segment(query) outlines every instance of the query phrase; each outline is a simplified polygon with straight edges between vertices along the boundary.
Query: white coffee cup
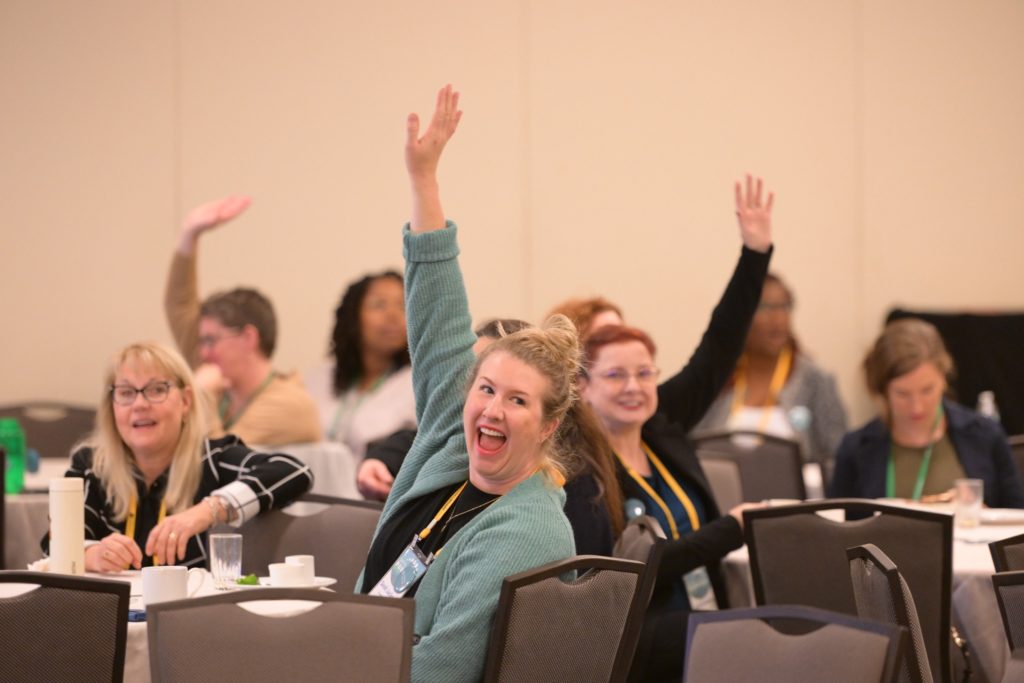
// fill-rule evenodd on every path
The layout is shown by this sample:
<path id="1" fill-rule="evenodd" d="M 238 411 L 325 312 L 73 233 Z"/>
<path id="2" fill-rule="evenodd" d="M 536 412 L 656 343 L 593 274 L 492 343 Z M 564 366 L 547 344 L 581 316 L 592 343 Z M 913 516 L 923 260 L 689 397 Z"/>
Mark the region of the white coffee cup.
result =
<path id="1" fill-rule="evenodd" d="M 305 569 L 302 565 L 283 562 L 281 563 L 274 563 L 269 565 L 269 575 L 270 585 L 274 587 L 303 587 L 311 585 L 313 581 L 306 581 L 304 577 Z"/>
<path id="2" fill-rule="evenodd" d="M 315 565 L 314 556 L 310 555 L 292 555 L 285 558 L 285 563 L 288 564 L 301 566 L 303 569 L 302 575 L 303 581 L 306 585 L 312 585 L 315 581 Z"/>
<path id="3" fill-rule="evenodd" d="M 142 591 L 144 604 L 149 605 L 161 602 L 184 599 L 193 596 L 199 589 L 203 582 L 204 576 L 203 570 L 198 568 L 189 569 L 183 566 L 152 566 L 143 568 L 141 572 L 142 580 Z M 192 587 L 194 577 L 198 577 L 194 587 Z"/>

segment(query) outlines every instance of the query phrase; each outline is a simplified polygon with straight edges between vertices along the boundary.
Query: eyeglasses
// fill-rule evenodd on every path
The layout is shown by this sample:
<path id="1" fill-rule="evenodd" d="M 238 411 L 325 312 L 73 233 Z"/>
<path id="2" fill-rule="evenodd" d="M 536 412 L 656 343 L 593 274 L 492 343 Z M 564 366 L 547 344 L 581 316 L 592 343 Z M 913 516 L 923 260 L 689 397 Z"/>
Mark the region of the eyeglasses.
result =
<path id="1" fill-rule="evenodd" d="M 152 404 L 161 403 L 167 400 L 171 388 L 176 385 L 166 381 L 149 382 L 145 387 L 139 388 L 129 385 L 115 385 L 110 387 L 111 396 L 114 403 L 121 406 L 131 406 L 135 401 L 137 395 L 141 393 L 146 400 Z"/>
<path id="2" fill-rule="evenodd" d="M 608 383 L 615 386 L 625 386 L 628 382 L 630 377 L 635 377 L 638 384 L 645 385 L 654 384 L 657 380 L 660 372 L 659 368 L 652 366 L 642 366 L 633 373 L 623 368 L 614 368 L 594 373 L 595 376 Z"/>
<path id="3" fill-rule="evenodd" d="M 243 332 L 240 330 L 229 334 L 200 336 L 198 340 L 198 344 L 200 348 L 208 348 L 216 346 L 221 341 L 227 338 L 240 336 Z"/>

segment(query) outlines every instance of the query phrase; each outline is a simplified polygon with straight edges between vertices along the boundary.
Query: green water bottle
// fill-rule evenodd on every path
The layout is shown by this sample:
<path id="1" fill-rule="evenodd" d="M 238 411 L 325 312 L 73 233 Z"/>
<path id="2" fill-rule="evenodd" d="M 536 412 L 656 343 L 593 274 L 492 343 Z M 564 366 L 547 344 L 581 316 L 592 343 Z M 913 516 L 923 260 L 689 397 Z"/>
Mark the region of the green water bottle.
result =
<path id="1" fill-rule="evenodd" d="M 5 493 L 10 494 L 20 493 L 24 487 L 25 454 L 26 446 L 25 436 L 16 418 L 0 418 L 0 444 L 6 452 Z"/>

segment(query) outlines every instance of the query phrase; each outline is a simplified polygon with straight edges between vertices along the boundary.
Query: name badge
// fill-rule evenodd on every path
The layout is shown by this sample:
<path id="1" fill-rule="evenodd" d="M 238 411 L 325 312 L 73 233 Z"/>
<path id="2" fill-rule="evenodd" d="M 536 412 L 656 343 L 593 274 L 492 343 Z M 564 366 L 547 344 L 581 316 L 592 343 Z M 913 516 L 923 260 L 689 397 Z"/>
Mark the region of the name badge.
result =
<path id="1" fill-rule="evenodd" d="M 427 556 L 416 546 L 419 536 L 417 535 L 409 545 L 403 551 L 391 567 L 369 593 L 371 595 L 386 597 L 403 597 L 426 572 L 433 559 L 433 555 Z"/>
<path id="2" fill-rule="evenodd" d="M 710 581 L 710 577 L 705 567 L 700 567 L 684 575 L 683 578 L 691 609 L 695 611 L 713 611 L 719 609 L 713 587 Z"/>

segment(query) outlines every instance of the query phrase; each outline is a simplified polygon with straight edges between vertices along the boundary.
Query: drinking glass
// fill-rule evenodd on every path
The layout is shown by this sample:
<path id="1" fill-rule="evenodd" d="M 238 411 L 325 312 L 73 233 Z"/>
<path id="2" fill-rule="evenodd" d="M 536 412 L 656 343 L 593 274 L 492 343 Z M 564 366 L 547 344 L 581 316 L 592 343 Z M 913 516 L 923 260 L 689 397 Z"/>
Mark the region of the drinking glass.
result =
<path id="1" fill-rule="evenodd" d="M 209 550 L 212 576 L 217 589 L 224 590 L 237 587 L 237 580 L 241 575 L 242 545 L 242 535 L 231 533 L 209 534 Z"/>
<path id="2" fill-rule="evenodd" d="M 963 527 L 977 527 L 980 521 L 983 499 L 983 479 L 955 479 L 954 484 L 955 495 L 954 502 L 954 517 L 957 525 Z"/>

